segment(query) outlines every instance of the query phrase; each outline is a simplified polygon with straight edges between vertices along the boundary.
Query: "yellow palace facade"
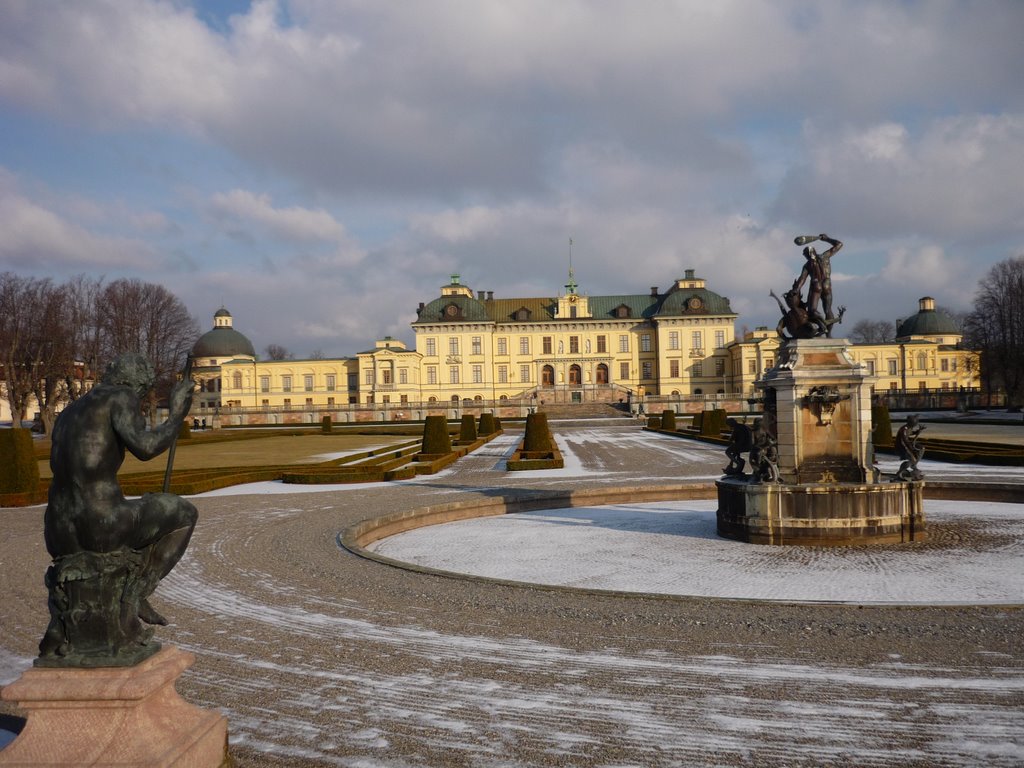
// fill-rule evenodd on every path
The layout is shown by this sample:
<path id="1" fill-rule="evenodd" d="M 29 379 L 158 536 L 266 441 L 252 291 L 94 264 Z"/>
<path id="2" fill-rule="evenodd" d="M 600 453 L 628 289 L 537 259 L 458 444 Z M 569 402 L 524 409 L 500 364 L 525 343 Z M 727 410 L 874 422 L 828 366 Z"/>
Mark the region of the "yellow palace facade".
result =
<path id="1" fill-rule="evenodd" d="M 474 291 L 455 274 L 434 300 L 420 304 L 413 324 L 414 348 L 390 337 L 377 341 L 373 348 L 345 358 L 298 360 L 258 360 L 247 338 L 233 330 L 230 314 L 222 308 L 215 317 L 215 327 L 195 344 L 196 376 L 201 383 L 193 416 L 224 416 L 232 423 L 316 422 L 326 414 L 339 421 L 418 419 L 430 411 L 470 406 L 523 409 L 544 404 L 596 402 L 646 404 L 649 411 L 676 403 L 735 399 L 737 408 L 755 393 L 754 382 L 775 363 L 780 340 L 774 330 L 759 329 L 738 340 L 733 333 L 737 317 L 726 298 L 710 290 L 691 269 L 662 292 L 653 286 L 647 294 L 591 296 L 580 293 L 572 278 L 558 297 L 502 298 L 489 291 Z M 944 390 L 978 387 L 977 355 L 960 347 L 961 338 L 949 318 L 923 298 L 918 314 L 901 323 L 895 343 L 850 346 L 850 353 L 876 380 L 875 391 Z"/>

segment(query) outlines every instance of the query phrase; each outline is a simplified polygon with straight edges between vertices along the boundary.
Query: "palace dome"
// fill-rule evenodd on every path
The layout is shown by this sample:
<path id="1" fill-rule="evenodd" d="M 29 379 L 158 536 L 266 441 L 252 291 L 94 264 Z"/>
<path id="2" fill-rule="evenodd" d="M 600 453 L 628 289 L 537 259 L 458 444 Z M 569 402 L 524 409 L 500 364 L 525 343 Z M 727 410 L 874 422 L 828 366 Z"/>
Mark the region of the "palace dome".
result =
<path id="1" fill-rule="evenodd" d="M 942 310 L 936 309 L 934 299 L 930 297 L 924 297 L 919 300 L 919 311 L 914 315 L 898 323 L 896 338 L 905 338 L 915 336 L 951 336 L 960 337 L 962 333 L 955 321 L 949 314 Z"/>
<path id="2" fill-rule="evenodd" d="M 232 327 L 232 317 L 226 308 L 222 307 L 214 315 L 214 327 L 200 337 L 193 347 L 192 353 L 195 358 L 222 358 L 229 359 L 240 356 L 245 356 L 255 358 L 255 350 L 250 340 Z"/>

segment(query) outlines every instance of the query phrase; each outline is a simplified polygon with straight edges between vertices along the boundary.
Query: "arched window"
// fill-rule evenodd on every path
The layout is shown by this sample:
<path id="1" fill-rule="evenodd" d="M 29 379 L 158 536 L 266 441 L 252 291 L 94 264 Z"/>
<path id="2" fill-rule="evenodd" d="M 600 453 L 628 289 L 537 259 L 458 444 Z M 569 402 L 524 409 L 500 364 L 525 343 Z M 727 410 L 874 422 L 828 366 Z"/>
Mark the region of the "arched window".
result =
<path id="1" fill-rule="evenodd" d="M 450 401 L 457 404 L 459 402 L 459 398 L 458 395 L 452 395 L 450 399 L 452 400 Z"/>
<path id="2" fill-rule="evenodd" d="M 437 402 L 437 398 L 435 396 L 431 396 L 428 398 L 428 402 L 434 403 Z"/>
<path id="3" fill-rule="evenodd" d="M 242 375 L 240 371 L 234 371 L 232 379 L 234 389 L 242 389 Z"/>
<path id="4" fill-rule="evenodd" d="M 701 388 L 696 388 L 694 391 L 695 396 L 696 395 L 700 395 L 704 393 L 703 392 Z"/>
<path id="5" fill-rule="evenodd" d="M 499 397 L 499 400 L 506 401 L 508 400 L 508 396 L 504 394 Z"/>
<path id="6" fill-rule="evenodd" d="M 476 395 L 473 399 L 475 400 L 473 401 L 479 402 L 483 399 L 481 395 Z"/>
<path id="7" fill-rule="evenodd" d="M 919 353 L 917 356 L 917 368 L 920 370 L 925 370 L 927 367 L 927 355 L 924 353 Z"/>
<path id="8" fill-rule="evenodd" d="M 579 365 L 574 364 L 569 367 L 569 385 L 573 387 L 580 387 L 582 383 L 581 369 Z"/>
<path id="9" fill-rule="evenodd" d="M 609 375 L 608 366 L 601 362 L 596 369 L 596 383 L 599 385 L 607 385 L 609 382 Z"/>
<path id="10" fill-rule="evenodd" d="M 543 387 L 554 387 L 554 368 L 549 365 L 545 365 L 542 370 L 542 381 L 541 383 Z"/>

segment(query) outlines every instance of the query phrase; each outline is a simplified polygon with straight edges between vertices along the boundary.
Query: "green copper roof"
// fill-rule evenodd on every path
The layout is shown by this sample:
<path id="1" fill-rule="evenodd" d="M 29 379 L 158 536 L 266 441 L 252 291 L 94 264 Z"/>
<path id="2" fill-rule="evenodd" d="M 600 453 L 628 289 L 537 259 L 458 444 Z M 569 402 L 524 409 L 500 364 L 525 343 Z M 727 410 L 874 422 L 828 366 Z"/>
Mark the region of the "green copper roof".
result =
<path id="1" fill-rule="evenodd" d="M 961 333 L 952 317 L 942 310 L 929 309 L 922 310 L 899 324 L 896 333 L 897 339 L 912 336 L 926 336 L 937 335 L 941 336 L 960 335 Z"/>
<path id="2" fill-rule="evenodd" d="M 216 327 L 202 335 L 193 347 L 192 354 L 196 357 L 232 357 L 239 355 L 255 357 L 255 353 L 252 343 L 247 337 L 230 327 Z"/>

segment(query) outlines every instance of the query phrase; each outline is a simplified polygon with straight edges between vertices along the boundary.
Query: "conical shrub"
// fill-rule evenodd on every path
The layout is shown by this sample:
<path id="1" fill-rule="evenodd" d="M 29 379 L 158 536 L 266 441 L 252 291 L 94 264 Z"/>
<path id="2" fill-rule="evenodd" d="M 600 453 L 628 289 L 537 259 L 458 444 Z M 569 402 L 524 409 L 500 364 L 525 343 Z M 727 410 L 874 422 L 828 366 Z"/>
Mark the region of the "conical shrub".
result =
<path id="1" fill-rule="evenodd" d="M 892 430 L 891 419 L 887 405 L 881 404 L 879 405 L 873 405 L 871 410 L 872 420 L 872 442 L 875 447 L 890 447 L 894 445 Z"/>
<path id="2" fill-rule="evenodd" d="M 469 443 L 477 440 L 477 431 L 474 417 L 470 414 L 464 414 L 461 419 L 459 441 Z"/>
<path id="3" fill-rule="evenodd" d="M 35 491 L 39 484 L 39 471 L 30 430 L 20 428 L 16 429 L 0 429 L 0 493 L 22 493 Z"/>
<path id="4" fill-rule="evenodd" d="M 663 411 L 661 418 L 661 429 L 671 431 L 676 431 L 676 412 L 670 409 L 667 409 Z"/>
<path id="5" fill-rule="evenodd" d="M 487 436 L 494 433 L 496 431 L 495 424 L 495 418 L 493 413 L 487 412 L 480 415 L 478 431 L 478 436 Z"/>
<path id="6" fill-rule="evenodd" d="M 421 453 L 433 455 L 451 453 L 452 447 L 446 417 L 441 415 L 428 415 L 425 421 Z"/>
<path id="7" fill-rule="evenodd" d="M 523 452 L 547 452 L 555 449 L 545 413 L 536 412 L 527 415 L 523 448 Z"/>
<path id="8" fill-rule="evenodd" d="M 323 434 L 328 434 L 332 433 L 333 428 L 331 416 L 325 415 L 322 419 L 321 426 L 321 430 Z"/>

